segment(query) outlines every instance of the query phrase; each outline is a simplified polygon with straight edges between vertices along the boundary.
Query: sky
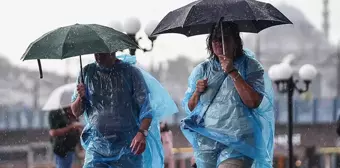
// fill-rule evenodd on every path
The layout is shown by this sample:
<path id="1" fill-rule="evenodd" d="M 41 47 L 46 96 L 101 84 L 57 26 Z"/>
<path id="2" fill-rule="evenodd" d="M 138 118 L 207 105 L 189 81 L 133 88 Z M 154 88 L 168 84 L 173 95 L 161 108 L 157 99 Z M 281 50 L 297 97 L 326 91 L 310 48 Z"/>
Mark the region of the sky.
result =
<path id="1" fill-rule="evenodd" d="M 100 24 L 109 26 L 112 21 L 118 21 L 122 22 L 129 17 L 139 17 L 143 27 L 151 20 L 160 20 L 170 11 L 187 4 L 194 0 L 95 0 L 29 0 L 0 1 L 0 55 L 4 56 L 13 64 L 22 67 L 27 67 L 30 69 L 38 69 L 36 61 L 21 61 L 20 58 L 30 43 L 38 38 L 45 33 L 53 29 L 63 26 L 79 23 L 83 24 L 92 23 Z M 155 42 L 153 51 L 147 53 L 137 52 L 137 58 L 140 63 L 145 66 L 149 65 L 152 59 L 156 65 L 160 62 L 170 59 L 174 59 L 179 55 L 185 55 L 194 60 L 205 58 L 206 56 L 204 36 L 200 36 L 188 38 L 180 35 L 161 35 Z M 272 3 L 274 6 L 283 3 L 293 6 L 301 10 L 315 27 L 321 30 L 322 22 L 322 0 L 261 0 Z M 43 70 L 64 74 L 66 73 L 66 64 L 69 65 L 70 74 L 75 75 L 79 70 L 78 58 L 74 58 L 67 61 L 63 60 L 54 60 L 42 61 Z M 330 40 L 334 45 L 340 40 L 340 10 L 336 9 L 340 4 L 340 0 L 329 0 L 331 13 L 330 20 L 331 25 L 330 32 Z M 93 56 L 86 56 L 84 62 L 87 63 L 93 61 Z M 144 40 L 139 44 L 148 48 L 148 41 Z M 143 36 L 142 31 L 138 34 Z"/>

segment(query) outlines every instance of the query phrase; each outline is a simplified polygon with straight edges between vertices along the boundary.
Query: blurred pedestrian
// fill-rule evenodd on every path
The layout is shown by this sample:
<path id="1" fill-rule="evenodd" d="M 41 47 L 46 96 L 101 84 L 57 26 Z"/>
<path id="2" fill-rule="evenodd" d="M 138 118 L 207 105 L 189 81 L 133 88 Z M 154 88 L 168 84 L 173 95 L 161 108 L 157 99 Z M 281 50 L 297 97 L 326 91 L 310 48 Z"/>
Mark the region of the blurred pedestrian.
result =
<path id="1" fill-rule="evenodd" d="M 192 157 L 190 162 L 191 164 L 190 163 L 191 167 L 192 168 L 197 168 L 196 161 L 195 163 L 195 159 L 196 158 Z"/>
<path id="2" fill-rule="evenodd" d="M 80 133 L 83 127 L 82 125 L 76 118 L 72 113 L 69 106 L 64 108 L 60 109 L 53 110 L 49 112 L 49 124 L 50 128 L 49 133 L 51 137 L 52 146 L 56 161 L 56 168 L 71 168 L 75 155 L 75 148 L 79 143 L 80 137 Z"/>
<path id="3" fill-rule="evenodd" d="M 159 167 L 163 162 L 163 157 L 160 148 L 161 146 L 159 124 L 158 119 L 153 117 L 157 110 L 152 108 L 151 103 L 152 97 L 150 92 L 151 88 L 148 87 L 141 70 L 132 64 L 121 60 L 117 58 L 115 53 L 96 53 L 94 55 L 96 62 L 87 65 L 83 68 L 84 80 L 83 82 L 80 74 L 77 81 L 77 86 L 72 99 L 72 110 L 75 116 L 80 116 L 84 114 L 86 121 L 86 125 L 81 137 L 82 143 L 85 150 L 85 155 L 84 168 L 104 167 L 125 168 Z M 152 126 L 153 122 L 156 127 Z M 166 104 L 166 102 L 161 103 Z"/>
<path id="4" fill-rule="evenodd" d="M 172 132 L 169 128 L 168 124 L 165 122 L 161 122 L 160 126 L 161 134 L 161 138 L 164 152 L 165 160 L 164 158 L 165 168 L 175 168 L 174 166 L 174 162 L 173 147 L 173 137 Z"/>

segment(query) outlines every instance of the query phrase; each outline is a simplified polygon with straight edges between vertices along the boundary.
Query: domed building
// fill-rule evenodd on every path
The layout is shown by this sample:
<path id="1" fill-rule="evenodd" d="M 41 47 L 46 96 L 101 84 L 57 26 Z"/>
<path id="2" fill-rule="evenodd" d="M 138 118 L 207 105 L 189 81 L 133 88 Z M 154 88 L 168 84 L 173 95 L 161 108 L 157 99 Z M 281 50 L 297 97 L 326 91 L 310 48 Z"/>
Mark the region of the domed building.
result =
<path id="1" fill-rule="evenodd" d="M 244 45 L 257 53 L 257 57 L 263 64 L 265 69 L 284 60 L 290 60 L 291 65 L 296 73 L 293 75 L 298 78 L 298 69 L 305 64 L 313 64 L 318 69 L 318 75 L 312 82 L 309 93 L 301 99 L 298 93 L 295 94 L 295 100 L 293 109 L 294 121 L 294 131 L 293 140 L 299 143 L 294 144 L 294 153 L 296 161 L 302 161 L 302 167 L 311 167 L 311 165 L 317 165 L 324 167 L 327 162 L 334 164 L 339 163 L 339 154 L 334 153 L 336 144 L 337 136 L 335 132 L 336 125 L 335 122 L 338 114 L 340 102 L 333 99 L 337 96 L 337 67 L 338 59 L 336 53 L 336 47 L 329 42 L 323 32 L 314 27 L 306 18 L 302 12 L 295 8 L 286 4 L 278 5 L 278 9 L 292 21 L 295 25 L 283 25 L 270 28 L 262 31 L 258 34 L 248 34 L 244 36 Z M 276 141 L 275 150 L 275 154 L 276 158 L 275 163 L 282 166 L 287 160 L 287 101 L 286 94 L 276 94 L 277 103 L 276 120 L 276 133 L 275 138 L 281 139 L 281 141 Z M 301 89 L 304 85 L 301 81 Z M 315 102 L 312 98 L 316 98 Z M 314 138 L 316 134 L 318 138 Z"/>
<path id="2" fill-rule="evenodd" d="M 278 9 L 290 19 L 295 25 L 286 25 L 276 26 L 262 31 L 258 34 L 247 34 L 244 39 L 244 43 L 245 47 L 249 48 L 256 52 L 258 57 L 267 69 L 272 65 L 281 62 L 284 57 L 292 53 L 295 57 L 292 63 L 293 68 L 298 70 L 303 64 L 312 64 L 316 66 L 319 72 L 319 76 L 312 83 L 312 91 L 314 97 L 332 97 L 336 96 L 336 81 L 335 79 L 337 75 L 336 62 L 336 47 L 331 45 L 323 33 L 323 32 L 315 28 L 306 18 L 302 12 L 295 8 L 286 4 L 278 5 Z"/>

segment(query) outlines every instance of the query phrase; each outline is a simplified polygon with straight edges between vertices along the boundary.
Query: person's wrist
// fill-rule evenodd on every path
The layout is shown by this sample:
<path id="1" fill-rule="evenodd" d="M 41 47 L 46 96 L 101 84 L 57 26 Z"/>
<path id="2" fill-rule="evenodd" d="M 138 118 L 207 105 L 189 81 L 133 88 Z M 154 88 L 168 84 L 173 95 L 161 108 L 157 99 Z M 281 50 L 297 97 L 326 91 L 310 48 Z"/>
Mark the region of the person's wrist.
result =
<path id="1" fill-rule="evenodd" d="M 82 96 L 79 95 L 77 98 L 77 101 L 81 103 L 83 100 Z"/>
<path id="2" fill-rule="evenodd" d="M 236 72 L 237 74 L 238 70 L 235 68 L 233 67 L 229 69 L 226 73 L 227 75 L 231 75 L 235 73 Z"/>
<path id="3" fill-rule="evenodd" d="M 240 78 L 240 74 L 237 70 L 235 71 L 234 71 L 230 73 L 229 74 L 229 75 L 234 82 L 238 80 Z"/>
<path id="4" fill-rule="evenodd" d="M 237 69 L 233 66 L 229 68 L 224 72 L 229 75 L 231 73 L 235 71 L 237 71 Z"/>
<path id="5" fill-rule="evenodd" d="M 196 89 L 193 95 L 196 96 L 200 96 L 201 94 L 201 92 L 197 91 Z"/>
<path id="6" fill-rule="evenodd" d="M 139 135 L 140 133 L 141 137 L 145 138 L 148 137 L 143 134 L 144 133 L 139 132 Z"/>
<path id="7" fill-rule="evenodd" d="M 143 137 L 147 137 L 148 135 L 148 130 L 140 129 L 139 128 L 138 134 L 139 132 L 142 136 L 143 134 Z"/>
<path id="8" fill-rule="evenodd" d="M 69 125 L 68 128 L 69 131 L 71 131 L 75 130 L 75 127 L 73 125 Z"/>

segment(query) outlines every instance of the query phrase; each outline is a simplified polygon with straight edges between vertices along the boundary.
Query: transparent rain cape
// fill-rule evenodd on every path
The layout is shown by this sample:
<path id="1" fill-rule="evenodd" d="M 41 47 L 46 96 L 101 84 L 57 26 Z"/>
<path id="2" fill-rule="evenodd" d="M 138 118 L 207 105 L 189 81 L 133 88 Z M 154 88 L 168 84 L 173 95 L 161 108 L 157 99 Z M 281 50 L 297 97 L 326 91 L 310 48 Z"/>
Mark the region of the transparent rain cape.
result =
<path id="1" fill-rule="evenodd" d="M 274 93 L 272 87 L 272 83 L 260 64 L 255 58 L 254 54 L 248 50 L 244 50 L 245 55 L 243 61 L 248 61 L 239 64 L 238 69 L 243 79 L 252 81 L 252 87 L 264 97 L 259 107 L 255 109 L 249 109 L 244 105 L 235 89 L 222 89 L 222 92 L 227 92 L 224 94 L 230 97 L 218 97 L 219 89 L 227 77 L 224 75 L 223 71 L 214 69 L 210 59 L 202 63 L 195 67 L 188 80 L 188 89 L 183 100 L 182 104 L 185 110 L 189 114 L 186 118 L 182 120 L 181 127 L 183 133 L 191 144 L 195 151 L 201 141 L 197 137 L 203 137 L 216 141 L 244 155 L 254 159 L 252 167 L 259 168 L 271 168 L 273 158 L 274 122 Z M 242 109 L 241 112 L 245 119 L 238 121 L 238 117 L 235 118 L 234 123 L 224 123 L 228 129 L 212 127 L 208 122 L 212 121 L 217 123 L 221 120 L 224 109 L 220 110 L 215 110 L 216 106 L 210 106 L 211 102 L 214 102 L 218 100 L 229 105 L 234 105 Z M 191 112 L 188 106 L 188 102 L 192 95 L 196 87 L 196 80 L 208 78 L 208 89 L 202 94 L 196 107 Z M 261 76 L 263 76 L 263 80 L 251 78 L 258 70 L 262 70 Z M 215 111 L 214 116 L 210 118 L 206 114 L 208 110 Z M 235 113 L 231 113 L 227 118 L 232 118 Z M 212 149 L 213 146 L 208 147 L 208 143 L 205 149 Z M 234 87 L 232 80 L 228 85 Z M 221 122 L 229 122 L 227 119 Z M 247 62 L 253 62 L 249 65 Z M 228 156 L 230 159 L 234 156 Z M 247 126 L 247 129 L 242 129 Z"/>
<path id="2" fill-rule="evenodd" d="M 116 64 L 110 69 L 106 69 L 100 68 L 95 62 L 84 67 L 84 74 L 85 80 L 87 101 L 86 102 L 84 116 L 86 124 L 81 137 L 81 143 L 86 152 L 84 167 L 89 168 L 101 166 L 115 168 L 127 167 L 146 168 L 157 167 L 162 168 L 164 165 L 164 158 L 160 135 L 159 122 L 166 117 L 168 117 L 174 113 L 178 112 L 177 106 L 168 93 L 155 78 L 142 69 L 134 66 L 137 57 L 128 55 L 129 56 L 117 56 L 122 61 Z M 138 156 L 131 153 L 130 144 L 137 132 L 143 118 L 152 118 L 152 122 L 149 128 L 149 132 L 146 142 L 146 149 L 143 154 Z M 75 90 L 72 100 L 74 101 L 77 97 L 77 93 Z"/>

